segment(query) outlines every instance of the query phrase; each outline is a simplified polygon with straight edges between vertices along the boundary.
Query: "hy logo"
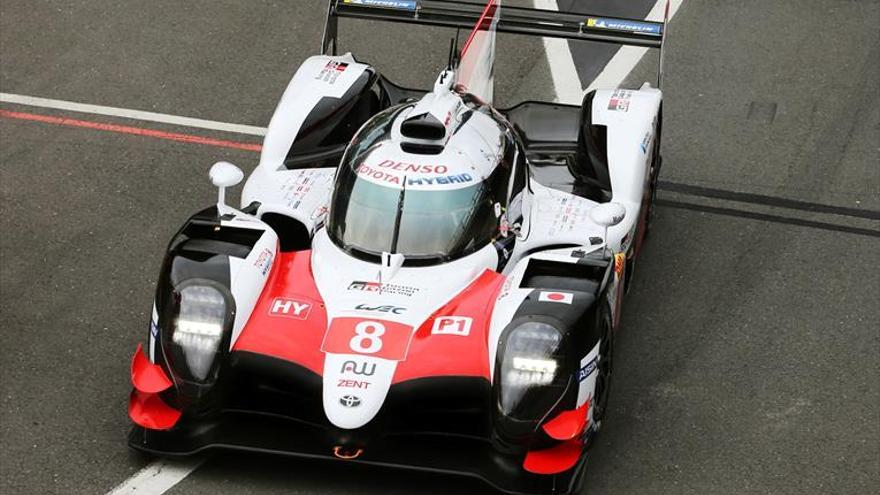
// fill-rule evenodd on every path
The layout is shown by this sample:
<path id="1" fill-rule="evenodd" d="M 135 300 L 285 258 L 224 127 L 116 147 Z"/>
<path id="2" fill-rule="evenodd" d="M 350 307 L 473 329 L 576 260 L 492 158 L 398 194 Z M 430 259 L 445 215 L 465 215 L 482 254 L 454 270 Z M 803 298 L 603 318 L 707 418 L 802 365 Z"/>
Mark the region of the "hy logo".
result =
<path id="1" fill-rule="evenodd" d="M 341 405 L 347 408 L 355 408 L 361 405 L 361 399 L 356 396 L 350 395 L 346 395 L 339 399 Z"/>

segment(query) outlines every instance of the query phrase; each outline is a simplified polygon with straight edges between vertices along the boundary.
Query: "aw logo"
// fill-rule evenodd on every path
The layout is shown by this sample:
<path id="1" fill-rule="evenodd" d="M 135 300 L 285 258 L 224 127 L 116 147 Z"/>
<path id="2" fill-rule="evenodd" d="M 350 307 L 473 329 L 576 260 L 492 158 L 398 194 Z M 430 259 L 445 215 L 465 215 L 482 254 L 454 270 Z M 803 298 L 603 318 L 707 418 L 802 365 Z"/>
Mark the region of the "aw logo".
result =
<path id="1" fill-rule="evenodd" d="M 312 304 L 299 300 L 288 298 L 278 297 L 273 300 L 269 313 L 270 316 L 285 317 L 294 319 L 305 320 L 308 316 L 311 310 Z"/>
<path id="2" fill-rule="evenodd" d="M 357 375 L 372 376 L 375 372 L 376 368 L 376 364 L 370 364 L 363 362 L 359 364 L 355 361 L 351 360 L 344 362 L 340 373 L 352 373 Z"/>

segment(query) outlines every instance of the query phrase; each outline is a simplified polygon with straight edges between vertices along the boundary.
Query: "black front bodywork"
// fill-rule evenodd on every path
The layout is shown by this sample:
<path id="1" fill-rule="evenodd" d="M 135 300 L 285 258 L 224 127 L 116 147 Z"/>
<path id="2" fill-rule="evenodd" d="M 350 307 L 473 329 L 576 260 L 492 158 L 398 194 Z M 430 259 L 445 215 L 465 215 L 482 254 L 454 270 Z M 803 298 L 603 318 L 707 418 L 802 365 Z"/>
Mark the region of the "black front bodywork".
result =
<path id="1" fill-rule="evenodd" d="M 129 444 L 133 449 L 165 456 L 186 456 L 214 449 L 222 449 L 275 454 L 305 458 L 314 458 L 451 474 L 478 478 L 504 493 L 527 495 L 572 493 L 580 483 L 586 457 L 582 456 L 576 467 L 559 475 L 534 475 L 522 469 L 525 452 L 504 453 L 492 442 L 492 395 L 490 383 L 484 379 L 447 377 L 416 380 L 393 385 L 382 411 L 366 426 L 356 430 L 342 430 L 330 424 L 324 415 L 321 402 L 321 377 L 295 364 L 267 356 L 244 352 L 232 352 L 221 385 L 224 406 L 209 412 L 185 413 L 176 426 L 166 431 L 151 430 L 135 425 L 129 436 Z"/>
<path id="2" fill-rule="evenodd" d="M 154 430 L 135 425 L 129 437 L 131 448 L 167 456 L 184 456 L 211 449 L 228 449 L 340 460 L 395 467 L 456 474 L 479 478 L 506 494 L 566 494 L 577 488 L 584 470 L 585 450 L 593 431 L 588 429 L 577 439 L 584 448 L 574 467 L 552 475 L 534 475 L 523 468 L 527 453 L 560 445 L 541 428 L 546 421 L 577 407 L 579 361 L 598 343 L 600 323 L 608 314 L 607 294 L 611 265 L 604 255 L 590 253 L 570 263 L 531 259 L 518 288 L 531 290 L 499 338 L 497 362 L 504 356 L 508 336 L 522 322 L 541 321 L 558 329 L 562 336 L 559 375 L 552 385 L 529 392 L 515 409 L 524 415 L 507 414 L 501 406 L 505 386 L 496 366 L 495 383 L 476 377 L 437 377 L 412 380 L 392 385 L 381 411 L 368 425 L 354 430 L 343 430 L 331 424 L 324 414 L 321 376 L 299 365 L 266 355 L 239 351 L 220 351 L 208 379 L 193 381 L 172 339 L 178 292 L 192 280 L 206 281 L 228 289 L 228 256 L 246 257 L 261 232 L 222 227 L 215 209 L 207 209 L 188 220 L 169 245 L 156 293 L 158 321 L 155 361 L 174 382 L 174 386 L 160 393 L 163 403 L 183 413 L 171 430 Z M 540 301 L 541 290 L 569 291 L 573 296 L 571 305 Z M 227 322 L 231 322 L 236 307 L 231 302 Z M 227 335 L 220 349 L 229 349 Z"/>
<path id="3" fill-rule="evenodd" d="M 221 219 L 215 206 L 203 210 L 192 216 L 174 236 L 168 246 L 157 285 L 155 300 L 158 316 L 153 337 L 156 342 L 154 348 L 156 362 L 161 363 L 165 371 L 175 384 L 176 393 L 165 393 L 164 398 L 170 403 L 182 407 L 204 402 L 206 396 L 211 394 L 221 360 L 215 360 L 207 377 L 200 379 L 193 377 L 188 368 L 184 351 L 171 340 L 171 330 L 179 314 L 182 289 L 195 283 L 214 287 L 223 295 L 226 303 L 226 318 L 224 324 L 224 335 L 219 347 L 228 349 L 232 325 L 236 311 L 234 299 L 231 294 L 230 257 L 245 258 L 262 235 L 263 230 L 221 227 Z"/>
<path id="4" fill-rule="evenodd" d="M 532 474 L 522 467 L 529 452 L 552 448 L 560 443 L 547 435 L 541 425 L 563 412 L 577 408 L 580 358 L 599 341 L 598 324 L 607 314 L 607 279 L 611 270 L 608 259 L 590 254 L 571 264 L 532 259 L 519 288 L 532 289 L 499 339 L 498 363 L 504 356 L 507 336 L 524 321 L 540 321 L 555 326 L 563 336 L 558 379 L 550 386 L 526 394 L 516 410 L 526 414 L 516 416 L 506 413 L 501 405 L 504 386 L 497 367 L 495 384 L 478 377 L 434 377 L 393 384 L 379 414 L 365 426 L 354 430 L 339 429 L 327 420 L 322 403 L 322 377 L 300 365 L 266 355 L 240 351 L 224 352 L 218 357 L 217 372 L 209 381 L 195 385 L 183 377 L 165 336 L 156 360 L 174 380 L 175 386 L 161 393 L 163 401 L 183 414 L 169 430 L 154 430 L 135 425 L 128 439 L 131 448 L 165 456 L 186 456 L 213 449 L 227 449 L 352 462 L 477 477 L 505 494 L 570 494 L 580 485 L 586 460 L 586 448 L 594 431 L 589 428 L 578 437 L 582 450 L 574 467 L 553 475 Z M 177 267 L 187 266 L 186 277 L 206 278 L 216 271 L 213 263 L 192 264 L 198 259 L 212 259 L 213 254 L 190 254 L 186 246 L 204 246 L 195 235 L 217 236 L 209 212 L 186 226 L 171 245 L 165 267 L 170 271 L 160 278 L 160 291 L 171 291 L 185 281 Z M 571 305 L 540 301 L 541 290 L 565 290 L 574 294 Z M 165 306 L 174 304 L 166 295 L 157 294 L 158 314 L 173 314 Z M 191 228 L 203 222 L 207 229 Z M 167 317 L 159 320 L 168 329 Z"/>

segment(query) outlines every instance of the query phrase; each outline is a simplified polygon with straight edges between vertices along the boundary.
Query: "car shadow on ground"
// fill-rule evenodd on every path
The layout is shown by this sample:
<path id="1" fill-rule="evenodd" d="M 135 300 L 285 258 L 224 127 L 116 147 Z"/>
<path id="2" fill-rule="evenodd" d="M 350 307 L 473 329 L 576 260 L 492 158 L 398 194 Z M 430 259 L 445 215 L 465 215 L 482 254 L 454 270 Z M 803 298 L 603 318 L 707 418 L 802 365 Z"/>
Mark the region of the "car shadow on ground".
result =
<path id="1" fill-rule="evenodd" d="M 414 493 L 438 495 L 492 495 L 499 493 L 479 480 L 456 476 L 362 465 L 352 463 L 293 458 L 252 453 L 228 452 L 218 452 L 210 455 L 202 466 L 183 481 L 170 493 L 203 494 L 215 494 L 220 489 L 226 490 L 233 489 L 240 494 L 264 494 L 279 493 L 300 495 L 343 494 L 409 495 Z"/>

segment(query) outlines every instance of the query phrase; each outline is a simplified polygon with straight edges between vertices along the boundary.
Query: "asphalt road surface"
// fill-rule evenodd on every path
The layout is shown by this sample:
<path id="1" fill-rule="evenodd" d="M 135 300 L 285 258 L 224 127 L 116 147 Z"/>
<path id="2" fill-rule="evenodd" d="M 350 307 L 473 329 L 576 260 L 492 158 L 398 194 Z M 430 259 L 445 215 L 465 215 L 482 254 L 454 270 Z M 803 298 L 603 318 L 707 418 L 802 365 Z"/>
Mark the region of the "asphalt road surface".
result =
<path id="1" fill-rule="evenodd" d="M 687 0 L 672 23 L 666 60 L 661 208 L 625 305 L 608 420 L 590 456 L 585 494 L 745 493 L 764 494 L 860 494 L 880 491 L 880 185 L 880 29 L 880 2 L 797 0 Z M 225 158 L 250 171 L 258 161 L 254 152 L 0 118 L 0 337 L 0 494 L 103 494 L 152 461 L 126 448 L 129 357 L 146 333 L 154 286 L 165 243 L 188 215 L 215 200 L 205 172 L 212 162 Z M 0 5 L 0 91 L 263 126 L 296 66 L 319 47 L 324 1 L 159 1 L 145 2 L 1 0 Z M 174 494 L 490 494 L 478 481 L 241 454 L 217 454 L 168 492 Z M 448 32 L 351 22 L 343 28 L 342 44 L 404 85 L 427 86 L 445 60 Z M 498 90 L 502 103 L 554 97 L 542 42 L 512 37 L 500 40 Z M 602 47 L 573 49 L 585 85 L 612 53 Z M 257 137 L 145 123 L 151 129 L 257 143 Z M 2 103 L 0 110 L 79 118 L 83 115 Z M 635 84 L 653 77 L 647 59 L 629 78 Z M 105 123 L 140 125 L 124 119 L 100 118 Z M 631 15 L 643 15 L 651 5 L 643 1 Z M 581 2 L 578 10 L 609 2 Z"/>

